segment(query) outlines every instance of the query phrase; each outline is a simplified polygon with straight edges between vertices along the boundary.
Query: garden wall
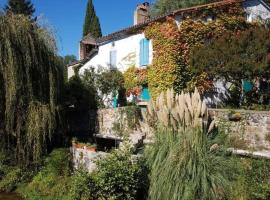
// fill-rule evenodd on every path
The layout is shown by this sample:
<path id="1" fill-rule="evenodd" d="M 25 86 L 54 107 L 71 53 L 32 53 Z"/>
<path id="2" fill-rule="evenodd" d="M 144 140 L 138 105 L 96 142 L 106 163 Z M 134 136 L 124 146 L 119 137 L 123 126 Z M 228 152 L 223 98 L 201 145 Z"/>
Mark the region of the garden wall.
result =
<path id="1" fill-rule="evenodd" d="M 260 150 L 270 150 L 270 112 L 266 111 L 260 111 L 238 110 L 234 110 L 235 113 L 238 113 L 241 118 L 239 121 L 232 121 L 229 119 L 229 115 L 233 110 L 221 109 L 210 109 L 209 111 L 210 115 L 216 119 L 220 129 L 224 129 L 226 132 L 230 134 L 230 143 L 233 147 L 241 149 Z"/>
<path id="2" fill-rule="evenodd" d="M 93 172 L 96 168 L 96 164 L 95 162 L 99 159 L 104 157 L 108 154 L 104 152 L 97 152 L 90 150 L 85 147 L 77 147 L 76 145 L 72 145 L 72 147 L 70 148 L 72 155 L 73 161 L 73 165 L 75 169 L 83 168 L 87 170 L 89 172 Z"/>
<path id="3" fill-rule="evenodd" d="M 139 108 L 135 106 L 129 106 L 125 107 L 116 108 L 108 109 L 102 109 L 98 110 L 97 116 L 98 126 L 98 136 L 105 138 L 112 138 L 121 139 L 125 137 L 127 137 L 131 140 L 133 144 L 137 144 L 143 138 L 143 134 L 138 130 L 138 128 L 140 117 L 140 108 Z"/>

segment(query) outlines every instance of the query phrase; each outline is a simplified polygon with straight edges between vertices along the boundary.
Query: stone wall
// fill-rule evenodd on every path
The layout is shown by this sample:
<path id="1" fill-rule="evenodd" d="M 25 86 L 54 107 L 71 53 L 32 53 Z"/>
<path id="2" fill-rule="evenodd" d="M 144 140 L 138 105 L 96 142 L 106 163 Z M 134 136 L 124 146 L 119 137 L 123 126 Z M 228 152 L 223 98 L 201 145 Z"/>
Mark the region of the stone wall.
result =
<path id="1" fill-rule="evenodd" d="M 270 150 L 270 112 L 266 111 L 260 111 L 238 110 L 233 110 L 235 112 L 240 114 L 241 118 L 239 121 L 232 121 L 229 119 L 229 115 L 232 111 L 232 110 L 220 109 L 210 109 L 210 115 L 217 120 L 218 127 L 229 133 L 230 137 L 230 143 L 234 145 L 235 148 L 243 149 L 258 150 Z"/>
<path id="2" fill-rule="evenodd" d="M 102 109 L 98 110 L 98 121 L 99 133 L 105 135 L 118 136 L 122 134 L 118 132 L 121 131 L 127 131 L 128 129 L 137 128 L 135 127 L 128 127 L 128 125 L 129 121 L 133 121 L 135 125 L 136 121 L 136 107 L 119 107 L 121 108 Z M 126 112 L 129 108 L 130 111 L 128 112 L 132 112 L 131 116 L 128 117 Z"/>
<path id="3" fill-rule="evenodd" d="M 74 145 L 70 148 L 72 155 L 73 161 L 73 165 L 75 169 L 83 168 L 84 169 L 91 173 L 92 172 L 96 169 L 96 161 L 101 158 L 105 157 L 108 154 L 104 152 L 97 152 L 90 150 L 85 147 L 77 147 Z"/>
<path id="4" fill-rule="evenodd" d="M 132 106 L 128 106 L 130 107 L 124 107 L 108 109 L 102 109 L 98 110 L 97 114 L 98 122 L 98 136 L 105 138 L 110 138 L 123 139 L 125 136 L 130 138 L 130 140 L 134 141 L 131 143 L 136 143 L 143 138 L 141 133 L 138 129 L 139 122 L 140 118 L 140 110 L 138 107 Z"/>

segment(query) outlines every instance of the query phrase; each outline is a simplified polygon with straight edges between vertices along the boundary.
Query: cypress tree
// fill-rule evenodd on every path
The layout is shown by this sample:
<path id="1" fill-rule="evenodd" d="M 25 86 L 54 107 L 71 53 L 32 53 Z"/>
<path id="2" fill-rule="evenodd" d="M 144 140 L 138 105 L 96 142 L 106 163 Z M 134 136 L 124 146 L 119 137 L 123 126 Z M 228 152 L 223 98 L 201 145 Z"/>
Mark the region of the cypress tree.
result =
<path id="1" fill-rule="evenodd" d="M 22 14 L 28 16 L 32 16 L 35 11 L 34 7 L 30 0 L 9 0 L 7 6 L 6 4 L 5 11 L 8 12 L 12 12 L 14 14 Z"/>
<path id="2" fill-rule="evenodd" d="M 83 30 L 83 36 L 85 36 L 90 33 L 94 38 L 97 38 L 102 36 L 102 34 L 99 19 L 96 15 L 92 0 L 89 0 L 87 4 L 86 14 L 85 19 Z"/>

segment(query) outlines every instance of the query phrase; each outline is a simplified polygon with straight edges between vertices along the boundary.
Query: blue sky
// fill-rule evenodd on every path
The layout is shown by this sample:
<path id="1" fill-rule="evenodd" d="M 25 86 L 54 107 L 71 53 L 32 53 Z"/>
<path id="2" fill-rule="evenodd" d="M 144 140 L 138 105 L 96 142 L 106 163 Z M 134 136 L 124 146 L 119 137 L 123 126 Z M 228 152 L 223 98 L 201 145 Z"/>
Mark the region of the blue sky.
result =
<path id="1" fill-rule="evenodd" d="M 41 16 L 53 29 L 56 34 L 58 42 L 59 54 L 63 56 L 64 55 L 73 54 L 78 56 L 78 50 L 79 42 L 82 36 L 82 31 L 86 8 L 87 0 L 31 0 L 34 5 L 36 10 L 35 16 Z M 99 17 L 101 25 L 103 36 L 110 33 L 129 26 L 133 24 L 133 14 L 137 4 L 144 2 L 144 0 L 93 0 L 95 6 L 96 12 Z M 2 9 L 8 0 L 0 0 L 0 6 Z M 153 2 L 153 0 L 149 0 L 148 2 Z"/>

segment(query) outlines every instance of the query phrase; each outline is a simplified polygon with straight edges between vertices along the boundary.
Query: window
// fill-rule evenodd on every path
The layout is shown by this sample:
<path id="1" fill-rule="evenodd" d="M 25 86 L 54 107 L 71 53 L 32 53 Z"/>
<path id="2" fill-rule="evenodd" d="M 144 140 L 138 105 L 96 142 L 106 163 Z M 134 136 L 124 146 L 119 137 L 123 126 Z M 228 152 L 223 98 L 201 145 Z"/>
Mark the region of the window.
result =
<path id="1" fill-rule="evenodd" d="M 117 56 L 116 58 L 117 54 L 116 50 L 112 50 L 111 52 L 110 50 L 110 67 L 112 68 L 116 68 L 117 60 Z"/>
<path id="2" fill-rule="evenodd" d="M 141 40 L 140 41 L 140 66 L 144 66 L 149 64 L 149 40 L 145 38 Z"/>

